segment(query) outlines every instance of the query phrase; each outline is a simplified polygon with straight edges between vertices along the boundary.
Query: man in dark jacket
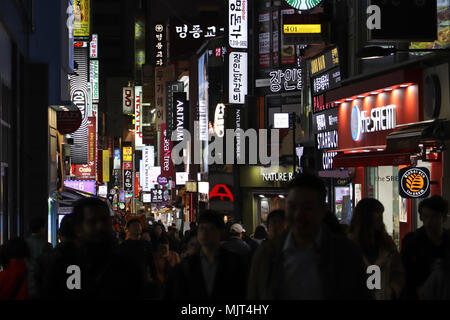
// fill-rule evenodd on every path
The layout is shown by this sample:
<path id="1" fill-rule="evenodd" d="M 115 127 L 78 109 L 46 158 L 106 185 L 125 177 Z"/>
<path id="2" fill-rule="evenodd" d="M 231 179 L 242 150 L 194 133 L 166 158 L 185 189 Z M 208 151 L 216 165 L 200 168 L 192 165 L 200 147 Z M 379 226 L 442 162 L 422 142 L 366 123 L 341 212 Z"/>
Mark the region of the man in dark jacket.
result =
<path id="1" fill-rule="evenodd" d="M 282 235 L 262 244 L 255 254 L 250 273 L 248 299 L 255 299 L 270 300 L 274 299 L 291 300 L 361 299 L 372 299 L 366 284 L 367 276 L 363 259 L 355 244 L 345 237 L 335 235 L 329 231 L 324 222 L 327 210 L 325 201 L 326 195 L 326 189 L 324 183 L 316 176 L 304 174 L 294 179 L 291 184 L 287 201 L 287 216 L 289 223 L 289 230 Z"/>
<path id="2" fill-rule="evenodd" d="M 405 236 L 402 242 L 402 249 L 401 254 L 406 273 L 406 284 L 404 297 L 408 299 L 418 299 L 417 291 L 424 283 L 433 271 L 433 266 L 439 264 L 440 260 L 443 260 L 450 250 L 450 232 L 443 227 L 447 218 L 448 208 L 448 202 L 440 196 L 434 196 L 420 202 L 418 210 L 420 218 L 423 222 L 423 226 L 416 231 L 410 233 Z"/>
<path id="3" fill-rule="evenodd" d="M 199 217 L 198 236 L 198 240 L 201 246 L 200 252 L 191 256 L 186 257 L 181 263 L 175 267 L 169 277 L 166 289 L 165 298 L 172 300 L 188 299 L 193 300 L 236 300 L 245 298 L 247 274 L 247 267 L 245 262 L 242 257 L 225 249 L 220 246 L 221 235 L 224 228 L 224 223 L 222 218 L 215 212 L 208 210 Z"/>

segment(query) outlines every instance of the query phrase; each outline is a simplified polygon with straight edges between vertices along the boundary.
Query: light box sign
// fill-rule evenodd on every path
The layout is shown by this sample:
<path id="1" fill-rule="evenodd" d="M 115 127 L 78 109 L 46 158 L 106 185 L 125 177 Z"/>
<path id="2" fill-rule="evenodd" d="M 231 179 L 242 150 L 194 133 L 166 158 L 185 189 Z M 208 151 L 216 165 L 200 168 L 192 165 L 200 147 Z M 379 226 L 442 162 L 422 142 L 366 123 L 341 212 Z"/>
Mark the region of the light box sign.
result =
<path id="1" fill-rule="evenodd" d="M 295 13 L 293 14 L 283 15 L 282 22 L 283 33 L 282 34 L 285 45 L 312 44 L 318 44 L 326 40 L 327 32 L 327 18 L 322 14 L 301 14 Z"/>
<path id="2" fill-rule="evenodd" d="M 114 156 L 113 169 L 120 169 L 121 167 L 121 155 L 120 148 L 115 148 L 114 151 Z"/>
<path id="3" fill-rule="evenodd" d="M 311 78 L 312 84 L 312 92 L 313 96 L 319 95 L 329 90 L 336 88 L 340 86 L 341 78 L 340 67 L 327 71 L 324 73 L 315 77 Z"/>
<path id="4" fill-rule="evenodd" d="M 337 48 L 334 48 L 312 59 L 308 60 L 308 64 L 310 76 L 315 76 L 321 74 L 321 73 L 339 66 L 339 54 Z"/>
<path id="5" fill-rule="evenodd" d="M 109 151 L 107 150 L 103 150 L 102 154 L 103 158 L 103 182 L 105 183 L 110 181 L 110 160 Z"/>
<path id="6" fill-rule="evenodd" d="M 424 167 L 408 167 L 400 170 L 399 173 L 399 193 L 402 198 L 408 198 L 412 199 L 419 198 L 426 198 L 430 195 L 431 187 L 431 178 L 429 169 Z"/>
<path id="7" fill-rule="evenodd" d="M 243 49 L 247 49 L 248 45 L 248 0 L 229 0 L 228 29 L 229 27 L 229 44 L 231 48 Z"/>
<path id="8" fill-rule="evenodd" d="M 123 87 L 123 113 L 126 114 L 133 114 L 134 110 L 134 92 L 133 88 L 129 87 L 125 87 L 124 89 Z"/>
<path id="9" fill-rule="evenodd" d="M 198 113 L 199 129 L 199 137 L 200 141 L 209 141 L 208 130 L 208 120 L 209 118 L 208 113 L 209 97 L 208 90 L 209 86 L 208 79 L 207 67 L 208 63 L 208 57 L 206 52 L 198 59 L 198 91 L 199 109 Z M 229 91 L 231 92 L 231 88 Z"/>
<path id="10" fill-rule="evenodd" d="M 123 161 L 126 162 L 132 162 L 133 160 L 133 154 L 132 147 L 123 147 Z"/>
<path id="11" fill-rule="evenodd" d="M 134 181 L 133 172 L 133 167 L 132 162 L 124 162 L 123 165 L 123 190 L 128 193 L 131 192 L 133 192 L 133 179 Z"/>
<path id="12" fill-rule="evenodd" d="M 166 32 L 165 27 L 163 23 L 158 23 L 154 25 L 154 49 L 155 51 L 153 60 L 155 66 L 161 67 L 165 65 L 166 55 Z"/>
<path id="13" fill-rule="evenodd" d="M 173 165 L 171 155 L 172 148 L 173 146 L 173 142 L 166 135 L 167 131 L 166 130 L 166 125 L 162 123 L 161 128 L 161 175 L 168 178 L 172 176 L 173 169 Z"/>
<path id="14" fill-rule="evenodd" d="M 185 185 L 186 183 L 189 179 L 189 174 L 186 172 L 176 172 L 176 185 Z"/>
<path id="15" fill-rule="evenodd" d="M 352 101 L 345 101 L 351 99 L 342 99 L 338 111 L 338 122 L 339 150 L 343 151 L 348 150 L 352 150 L 367 147 L 384 147 L 386 144 L 386 137 L 398 125 L 419 122 L 419 98 L 418 85 L 412 85 L 405 88 L 399 87 L 390 91 L 379 90 L 379 93 L 375 94 L 363 94 L 360 98 L 352 99 Z"/>
<path id="16" fill-rule="evenodd" d="M 150 168 L 154 166 L 154 147 L 152 146 L 147 146 L 143 148 L 143 156 L 142 179 L 142 183 L 143 191 L 149 192 L 151 188 L 150 172 Z"/>
<path id="17" fill-rule="evenodd" d="M 99 101 L 99 61 L 97 60 L 91 60 L 90 63 L 90 79 L 92 86 L 92 102 L 94 103 L 98 103 Z"/>
<path id="18" fill-rule="evenodd" d="M 322 132 L 336 130 L 338 129 L 338 110 L 336 109 L 333 109 L 319 113 L 313 115 L 313 133 L 317 134 Z"/>
<path id="19" fill-rule="evenodd" d="M 173 122 L 173 130 L 176 134 L 176 138 L 172 141 L 183 141 L 184 135 L 183 130 L 187 127 L 188 123 L 187 119 L 188 113 L 188 108 L 186 98 L 186 93 L 182 92 L 174 93 L 173 98 L 173 117 L 174 115 Z"/>
<path id="20" fill-rule="evenodd" d="M 67 180 L 65 181 L 64 182 L 64 186 L 83 192 L 89 193 L 95 195 L 96 193 L 96 181 L 87 181 Z"/>
<path id="21" fill-rule="evenodd" d="M 275 113 L 274 116 L 274 129 L 289 129 L 290 125 L 289 124 L 289 113 Z"/>
<path id="22" fill-rule="evenodd" d="M 97 34 L 93 34 L 91 38 L 90 47 L 90 58 L 93 59 L 97 59 L 98 57 L 98 36 Z"/>
<path id="23" fill-rule="evenodd" d="M 309 10 L 313 9 L 320 4 L 323 0 L 286 0 L 287 3 L 291 6 L 299 10 Z"/>
<path id="24" fill-rule="evenodd" d="M 145 193 L 142 195 L 143 203 L 151 203 L 151 194 L 149 193 Z"/>
<path id="25" fill-rule="evenodd" d="M 73 0 L 74 26 L 74 37 L 78 37 L 85 38 L 90 36 L 90 0 Z"/>
<path id="26" fill-rule="evenodd" d="M 182 24 L 178 25 L 175 25 L 175 34 L 177 35 L 177 39 L 188 39 L 192 40 L 197 39 L 204 39 L 213 38 L 217 36 L 222 34 L 225 30 L 225 28 L 212 25 L 196 24 Z"/>
<path id="27" fill-rule="evenodd" d="M 245 52 L 231 52 L 229 58 L 229 104 L 245 104 L 245 97 L 248 92 L 248 54 Z"/>
<path id="28" fill-rule="evenodd" d="M 270 90 L 272 93 L 287 92 L 294 91 L 298 91 L 302 90 L 303 84 L 303 68 L 291 68 L 287 69 L 282 69 L 269 72 L 270 80 Z"/>
<path id="29" fill-rule="evenodd" d="M 137 150 L 141 150 L 143 146 L 142 135 L 142 126 L 141 122 L 142 122 L 141 110 L 142 88 L 142 86 L 135 86 L 135 139 L 135 149 Z"/>
<path id="30" fill-rule="evenodd" d="M 215 133 L 219 138 L 223 138 L 225 134 L 225 106 L 223 103 L 219 103 L 216 107 L 214 121 L 214 129 Z"/>
<path id="31" fill-rule="evenodd" d="M 151 203 L 160 203 L 164 201 L 163 189 L 151 189 Z"/>

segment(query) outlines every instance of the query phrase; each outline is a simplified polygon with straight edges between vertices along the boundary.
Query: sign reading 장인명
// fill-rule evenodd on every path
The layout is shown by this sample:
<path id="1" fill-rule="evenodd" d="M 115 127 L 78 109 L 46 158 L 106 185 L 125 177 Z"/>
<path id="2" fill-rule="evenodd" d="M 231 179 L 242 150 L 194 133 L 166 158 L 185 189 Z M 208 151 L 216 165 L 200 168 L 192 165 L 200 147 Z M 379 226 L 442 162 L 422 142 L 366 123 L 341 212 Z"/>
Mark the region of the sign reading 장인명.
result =
<path id="1" fill-rule="evenodd" d="M 399 193 L 401 197 L 406 198 L 425 198 L 429 196 L 431 188 L 430 177 L 430 172 L 428 168 L 422 167 L 409 167 L 399 170 Z"/>
<path id="2" fill-rule="evenodd" d="M 247 49 L 248 45 L 248 0 L 229 0 L 228 29 L 229 27 L 229 44 L 231 48 Z"/>

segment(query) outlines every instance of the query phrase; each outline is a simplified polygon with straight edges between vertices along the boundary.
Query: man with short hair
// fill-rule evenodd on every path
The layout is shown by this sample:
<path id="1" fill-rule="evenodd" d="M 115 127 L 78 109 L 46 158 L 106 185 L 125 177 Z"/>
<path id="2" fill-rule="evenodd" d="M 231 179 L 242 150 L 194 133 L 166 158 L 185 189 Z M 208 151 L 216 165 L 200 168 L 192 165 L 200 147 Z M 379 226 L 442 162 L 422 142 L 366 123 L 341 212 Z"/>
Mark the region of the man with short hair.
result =
<path id="1" fill-rule="evenodd" d="M 222 244 L 223 247 L 228 250 L 235 253 L 240 255 L 246 259 L 248 259 L 250 254 L 250 248 L 248 244 L 243 241 L 243 234 L 246 230 L 240 224 L 236 223 L 231 226 L 230 230 L 230 234 L 231 238 L 227 241 Z"/>
<path id="2" fill-rule="evenodd" d="M 284 210 L 279 209 L 270 212 L 267 217 L 268 239 L 273 239 L 278 236 L 280 236 L 286 232 L 287 228 L 287 222 Z"/>
<path id="3" fill-rule="evenodd" d="M 254 256 L 250 275 L 248 295 L 249 299 L 255 299 L 270 300 L 275 299 L 292 300 L 362 299 L 371 299 L 366 283 L 367 277 L 363 259 L 356 245 L 346 237 L 337 236 L 327 230 L 324 220 L 328 208 L 325 202 L 326 196 L 326 189 L 322 180 L 314 175 L 304 174 L 295 178 L 290 184 L 287 202 L 287 214 L 289 225 L 289 229 L 284 235 L 265 242 L 258 249 Z"/>
<path id="4" fill-rule="evenodd" d="M 410 299 L 418 299 L 417 290 L 422 286 L 433 270 L 433 266 L 437 265 L 446 258 L 450 251 L 450 231 L 444 228 L 449 208 L 448 202 L 440 196 L 436 195 L 420 201 L 418 210 L 420 219 L 423 221 L 423 226 L 416 231 L 409 233 L 403 238 L 401 254 L 406 274 L 406 284 L 404 293 L 404 297 Z"/>
<path id="5" fill-rule="evenodd" d="M 143 280 L 137 271 L 139 266 L 119 253 L 118 249 L 115 245 L 112 227 L 112 221 L 109 207 L 104 201 L 98 198 L 83 198 L 75 203 L 72 215 L 74 215 L 74 229 L 79 243 L 76 251 L 72 256 L 54 260 L 48 267 L 48 277 L 46 285 L 46 297 L 53 299 L 129 299 L 142 297 L 142 286 Z M 71 264 L 79 267 L 80 289 L 74 289 L 68 288 L 68 279 L 72 274 L 75 278 L 76 271 L 71 274 L 66 272 Z"/>
<path id="6" fill-rule="evenodd" d="M 236 300 L 245 298 L 246 285 L 247 275 L 246 271 L 247 267 L 244 260 L 238 255 L 227 250 L 219 245 L 224 227 L 224 222 L 222 217 L 217 213 L 211 210 L 206 210 L 199 218 L 198 223 L 197 236 L 201 247 L 200 252 L 184 258 L 180 264 L 176 266 L 170 275 L 167 284 L 165 298 L 172 300 L 186 299 L 199 300 Z"/>

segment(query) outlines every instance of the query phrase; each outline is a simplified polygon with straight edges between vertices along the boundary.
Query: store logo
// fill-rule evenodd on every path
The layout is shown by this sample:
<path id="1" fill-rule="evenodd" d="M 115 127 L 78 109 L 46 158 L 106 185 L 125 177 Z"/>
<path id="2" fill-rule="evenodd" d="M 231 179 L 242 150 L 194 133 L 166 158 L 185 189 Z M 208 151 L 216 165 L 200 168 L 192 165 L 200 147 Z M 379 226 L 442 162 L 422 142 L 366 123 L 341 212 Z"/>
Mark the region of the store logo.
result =
<path id="1" fill-rule="evenodd" d="M 423 198 L 427 197 L 430 193 L 430 172 L 427 168 L 419 167 L 408 167 L 400 170 L 399 175 L 399 182 L 400 196 L 404 198 Z"/>
<path id="2" fill-rule="evenodd" d="M 234 202 L 234 198 L 233 195 L 230 190 L 226 185 L 222 184 L 217 184 L 219 185 L 214 186 L 210 193 L 210 199 L 215 198 L 220 198 L 220 200 L 224 200 L 224 198 L 228 199 L 229 201 Z M 225 192 L 221 192 L 222 189 Z"/>
<path id="3" fill-rule="evenodd" d="M 369 117 L 367 114 L 367 111 L 361 111 L 357 105 L 352 108 L 351 118 L 351 122 L 350 126 L 352 137 L 354 141 L 359 141 L 361 137 L 362 133 L 371 133 L 388 130 L 394 129 L 396 126 L 396 106 L 394 105 L 385 106 L 371 109 Z"/>
<path id="4" fill-rule="evenodd" d="M 360 112 L 359 108 L 356 106 L 354 106 L 352 110 L 351 117 L 351 131 L 352 139 L 355 141 L 359 141 L 361 135 L 361 131 L 360 118 L 361 120 Z"/>
<path id="5" fill-rule="evenodd" d="M 323 0 L 286 0 L 287 3 L 293 7 L 299 10 L 310 10 L 314 8 L 319 5 L 322 1 Z"/>

